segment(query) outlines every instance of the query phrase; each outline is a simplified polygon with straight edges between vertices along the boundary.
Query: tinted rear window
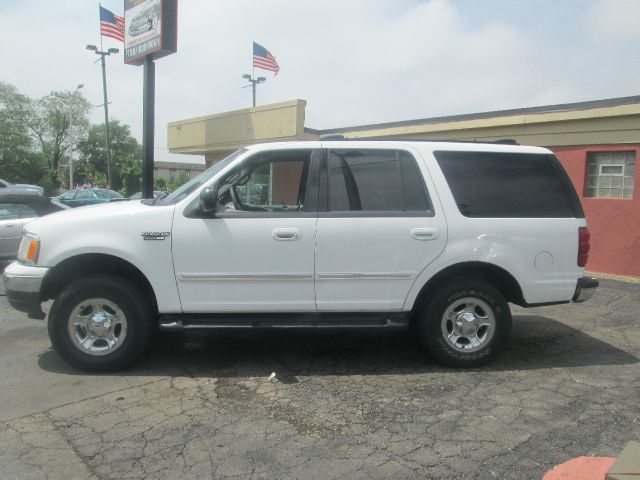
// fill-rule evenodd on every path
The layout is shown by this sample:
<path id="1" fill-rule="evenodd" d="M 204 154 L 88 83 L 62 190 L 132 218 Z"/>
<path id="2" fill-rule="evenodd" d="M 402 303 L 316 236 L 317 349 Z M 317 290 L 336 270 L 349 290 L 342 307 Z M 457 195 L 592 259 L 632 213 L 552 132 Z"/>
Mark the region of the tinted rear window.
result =
<path id="1" fill-rule="evenodd" d="M 536 217 L 549 218 L 569 218 L 578 216 L 571 197 L 575 192 L 566 175 L 554 157 L 550 155 L 511 153 L 435 151 L 434 154 L 445 176 L 460 211 L 465 216 L 475 218 L 532 218 Z"/>

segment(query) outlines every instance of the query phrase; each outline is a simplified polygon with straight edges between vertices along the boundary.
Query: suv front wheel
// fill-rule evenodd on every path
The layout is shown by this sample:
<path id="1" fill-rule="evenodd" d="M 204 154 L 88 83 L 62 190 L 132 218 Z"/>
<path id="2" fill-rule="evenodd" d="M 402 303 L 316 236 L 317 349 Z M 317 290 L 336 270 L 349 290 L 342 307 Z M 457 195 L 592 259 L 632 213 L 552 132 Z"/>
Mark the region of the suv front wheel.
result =
<path id="1" fill-rule="evenodd" d="M 144 297 L 136 286 L 123 278 L 107 275 L 92 275 L 77 280 L 67 286 L 56 298 L 49 313 L 48 332 L 55 351 L 70 364 L 84 371 L 113 371 L 127 367 L 143 353 L 149 341 L 151 330 L 151 318 L 150 309 L 143 301 Z"/>
<path id="2" fill-rule="evenodd" d="M 462 280 L 446 285 L 437 291 L 419 314 L 417 324 L 420 336 L 431 355 L 442 364 L 457 367 L 477 367 L 489 361 L 506 345 L 510 337 L 512 320 L 509 306 L 501 293 L 492 285 L 482 280 Z"/>

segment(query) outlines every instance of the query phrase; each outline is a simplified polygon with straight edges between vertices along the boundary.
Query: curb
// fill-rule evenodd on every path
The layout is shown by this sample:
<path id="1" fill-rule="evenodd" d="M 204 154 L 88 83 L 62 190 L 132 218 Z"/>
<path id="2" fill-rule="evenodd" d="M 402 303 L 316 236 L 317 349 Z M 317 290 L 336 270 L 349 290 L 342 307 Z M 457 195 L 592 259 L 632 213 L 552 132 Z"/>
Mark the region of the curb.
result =
<path id="1" fill-rule="evenodd" d="M 572 459 L 562 464 L 558 465 L 546 473 L 542 480 L 627 480 L 640 479 L 640 442 L 631 441 L 625 447 L 618 457 L 591 457 L 583 456 Z"/>
<path id="2" fill-rule="evenodd" d="M 609 470 L 617 459 L 613 457 L 589 457 L 583 456 L 575 458 L 557 466 L 547 472 L 542 480 L 604 480 Z"/>
<path id="3" fill-rule="evenodd" d="M 602 273 L 597 272 L 585 271 L 585 275 L 591 276 L 595 277 L 599 279 L 613 280 L 627 283 L 636 284 L 640 284 L 640 277 L 626 276 L 610 274 Z"/>

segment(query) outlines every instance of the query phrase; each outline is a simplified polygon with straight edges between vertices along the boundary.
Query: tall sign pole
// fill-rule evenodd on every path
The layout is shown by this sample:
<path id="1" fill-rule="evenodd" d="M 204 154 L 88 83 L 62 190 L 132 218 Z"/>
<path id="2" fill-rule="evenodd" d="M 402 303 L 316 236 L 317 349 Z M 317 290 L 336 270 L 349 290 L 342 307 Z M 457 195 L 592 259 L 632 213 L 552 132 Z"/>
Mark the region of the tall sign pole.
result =
<path id="1" fill-rule="evenodd" d="M 155 66 L 153 58 L 147 55 L 144 65 L 143 109 L 143 157 L 142 180 L 142 194 L 143 198 L 153 198 L 153 190 L 154 144 L 155 104 L 154 106 L 155 92 Z"/>
<path id="2" fill-rule="evenodd" d="M 125 63 L 135 65 L 144 65 L 143 110 L 143 153 L 142 176 L 142 197 L 147 198 L 153 198 L 154 139 L 155 108 L 155 67 L 154 60 L 173 53 L 177 52 L 177 0 L 124 0 L 125 20 Z"/>

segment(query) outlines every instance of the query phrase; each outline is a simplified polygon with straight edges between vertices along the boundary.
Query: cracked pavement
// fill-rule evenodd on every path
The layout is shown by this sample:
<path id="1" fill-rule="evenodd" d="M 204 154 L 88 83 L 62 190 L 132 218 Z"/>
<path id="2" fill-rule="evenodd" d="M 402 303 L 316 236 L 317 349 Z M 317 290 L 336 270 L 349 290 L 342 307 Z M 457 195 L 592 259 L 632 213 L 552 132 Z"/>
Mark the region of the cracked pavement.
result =
<path id="1" fill-rule="evenodd" d="M 443 369 L 427 357 L 409 334 L 380 332 L 256 332 L 159 335 L 146 359 L 129 371 L 105 375 L 85 374 L 66 366 L 50 348 L 44 322 L 30 319 L 10 308 L 0 290 L 0 477 L 4 479 L 117 479 L 170 478 L 261 479 L 408 478 L 539 479 L 554 465 L 580 455 L 616 456 L 628 441 L 640 439 L 639 317 L 640 285 L 603 279 L 595 296 L 585 304 L 528 309 L 514 308 L 513 338 L 507 351 L 489 366 L 472 370 Z"/>

